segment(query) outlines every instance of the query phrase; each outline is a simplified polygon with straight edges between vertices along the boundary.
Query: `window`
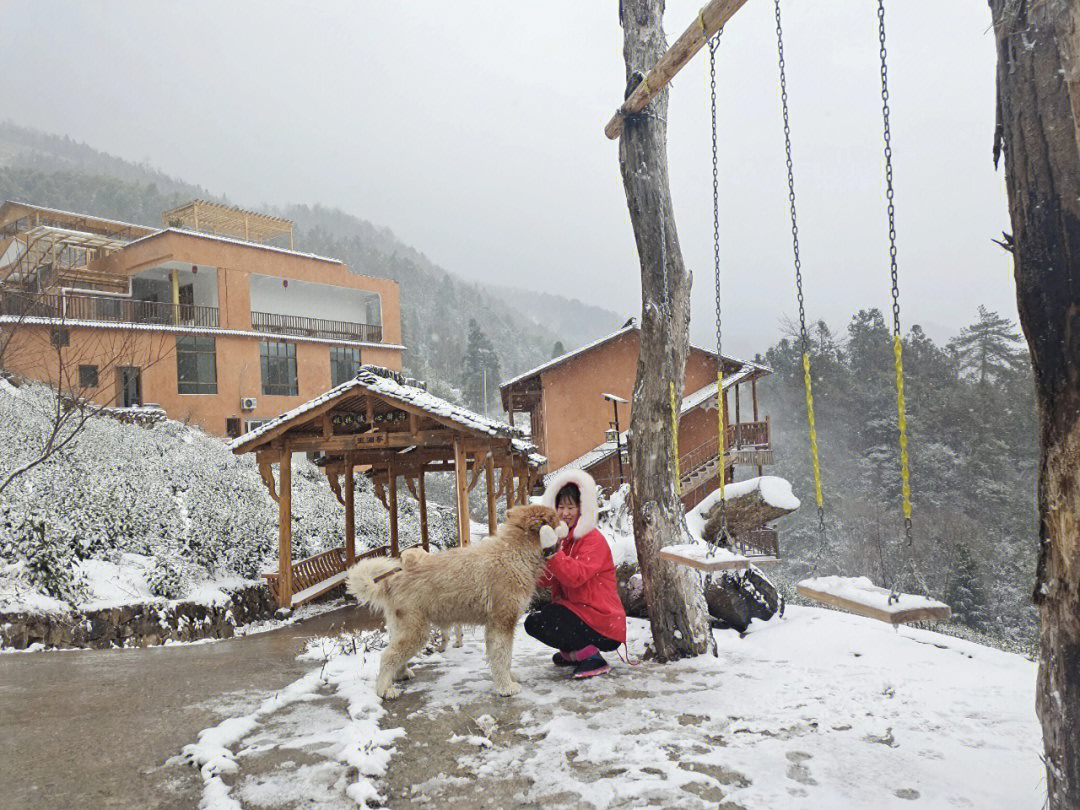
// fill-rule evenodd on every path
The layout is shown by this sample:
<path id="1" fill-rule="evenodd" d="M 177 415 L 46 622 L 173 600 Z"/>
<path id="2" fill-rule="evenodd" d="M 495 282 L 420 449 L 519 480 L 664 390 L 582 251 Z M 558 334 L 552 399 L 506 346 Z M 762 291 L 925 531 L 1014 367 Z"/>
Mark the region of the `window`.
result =
<path id="1" fill-rule="evenodd" d="M 260 343 L 260 359 L 263 395 L 277 395 L 294 396 L 298 395 L 296 352 L 296 344 L 265 341 Z"/>
<path id="2" fill-rule="evenodd" d="M 178 386 L 178 394 L 217 394 L 215 338 L 210 337 L 184 336 L 176 338 L 176 347 Z"/>
<path id="3" fill-rule="evenodd" d="M 331 386 L 337 386 L 355 377 L 361 365 L 361 353 L 359 348 L 345 347 L 335 347 L 330 347 Z"/>
<path id="4" fill-rule="evenodd" d="M 226 434 L 232 438 L 238 438 L 241 434 L 241 419 L 238 417 L 227 417 L 226 422 Z"/>
<path id="5" fill-rule="evenodd" d="M 82 389 L 98 388 L 98 367 L 95 365 L 79 365 L 78 369 L 79 375 L 79 384 Z"/>
<path id="6" fill-rule="evenodd" d="M 68 347 L 70 343 L 70 334 L 68 329 L 63 327 L 53 328 L 50 332 L 50 340 L 52 347 L 57 348 Z"/>

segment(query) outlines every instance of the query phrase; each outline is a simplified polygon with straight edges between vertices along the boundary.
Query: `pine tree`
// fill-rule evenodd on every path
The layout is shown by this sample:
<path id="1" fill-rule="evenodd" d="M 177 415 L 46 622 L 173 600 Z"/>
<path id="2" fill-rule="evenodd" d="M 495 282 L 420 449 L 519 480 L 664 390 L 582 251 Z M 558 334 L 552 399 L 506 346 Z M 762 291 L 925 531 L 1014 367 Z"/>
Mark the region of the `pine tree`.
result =
<path id="1" fill-rule="evenodd" d="M 485 406 L 484 391 L 486 386 L 487 399 L 489 403 L 500 382 L 500 365 L 498 356 L 487 336 L 482 332 L 476 319 L 470 319 L 468 341 L 462 364 L 463 368 L 461 382 L 464 397 L 467 404 L 478 411 L 483 411 Z"/>
<path id="2" fill-rule="evenodd" d="M 556 358 L 561 356 L 566 353 L 564 346 L 561 340 L 557 340 L 554 345 L 552 356 L 552 358 Z"/>
<path id="3" fill-rule="evenodd" d="M 1026 353 L 1019 349 L 1021 339 L 1015 325 L 1008 319 L 1004 318 L 980 305 L 978 309 L 979 316 L 977 322 L 961 330 L 960 334 L 948 344 L 957 353 L 962 371 L 981 385 L 991 382 L 998 382 L 1026 364 Z"/>
<path id="4" fill-rule="evenodd" d="M 950 605 L 955 620 L 974 628 L 978 628 L 984 623 L 987 604 L 987 597 L 976 562 L 966 544 L 958 541 L 955 546 L 952 568 L 945 596 L 946 603 Z"/>

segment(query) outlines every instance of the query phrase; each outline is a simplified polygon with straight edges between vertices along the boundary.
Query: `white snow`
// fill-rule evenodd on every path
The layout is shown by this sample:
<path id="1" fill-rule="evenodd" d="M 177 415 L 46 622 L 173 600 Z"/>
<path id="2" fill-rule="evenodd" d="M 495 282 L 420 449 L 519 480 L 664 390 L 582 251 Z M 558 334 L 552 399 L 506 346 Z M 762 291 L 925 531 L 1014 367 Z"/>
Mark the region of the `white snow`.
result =
<path id="1" fill-rule="evenodd" d="M 324 755 L 327 762 L 358 762 L 360 777 L 343 790 L 361 805 L 376 799 L 383 774 L 412 728 L 421 728 L 447 713 L 492 712 L 500 717 L 497 728 L 482 717 L 446 736 L 459 764 L 458 772 L 436 778 L 413 759 L 398 766 L 416 773 L 415 787 L 440 807 L 438 791 L 454 783 L 483 785 L 513 776 L 530 782 L 514 797 L 521 805 L 619 807 L 715 808 L 723 802 L 751 810 L 855 810 L 916 807 L 1037 810 L 1046 801 L 1040 727 L 1034 712 L 1036 665 L 1023 657 L 910 627 L 897 630 L 873 620 L 822 609 L 790 606 L 785 618 L 754 626 L 744 638 L 731 631 L 715 631 L 720 657 L 703 656 L 663 665 L 647 662 L 631 668 L 609 656 L 613 672 L 581 683 L 550 664 L 550 650 L 518 630 L 512 665 L 525 690 L 513 699 L 493 698 L 480 632 L 467 633 L 465 647 L 419 657 L 412 664 L 416 677 L 405 686 L 412 707 L 403 729 L 383 729 L 384 712 L 372 689 L 377 661 L 368 631 L 356 653 L 328 638 L 318 644 L 336 646 L 339 654 L 253 713 L 206 731 L 187 753 L 209 773 L 203 805 L 211 810 L 230 806 L 213 774 L 238 764 L 232 750 L 291 699 L 305 699 L 305 713 L 330 712 L 338 696 L 348 700 L 347 742 Z M 304 803 L 307 779 L 277 781 L 281 807 Z M 647 623 L 632 618 L 628 633 L 632 657 L 639 656 L 649 636 Z M 235 779 L 242 792 L 248 780 L 241 761 Z M 289 747 L 287 736 L 270 742 Z"/>
<path id="2" fill-rule="evenodd" d="M 663 550 L 687 559 L 703 563 L 736 562 L 748 562 L 747 558 L 734 552 L 727 548 L 717 547 L 704 542 L 691 543 L 666 546 Z"/>
<path id="3" fill-rule="evenodd" d="M 725 501 L 730 501 L 746 495 L 758 489 L 764 502 L 779 509 L 795 511 L 802 504 L 793 493 L 791 485 L 786 479 L 775 476 L 761 476 L 726 485 L 723 491 Z M 697 539 L 704 539 L 705 515 L 719 502 L 721 490 L 717 489 L 704 499 L 686 515 L 687 526 L 691 536 Z"/>
<path id="4" fill-rule="evenodd" d="M 798 585 L 887 612 L 895 612 L 925 607 L 947 607 L 944 603 L 917 594 L 899 594 L 896 602 L 889 604 L 890 590 L 875 585 L 868 577 L 853 577 L 827 576 L 800 581 Z"/>

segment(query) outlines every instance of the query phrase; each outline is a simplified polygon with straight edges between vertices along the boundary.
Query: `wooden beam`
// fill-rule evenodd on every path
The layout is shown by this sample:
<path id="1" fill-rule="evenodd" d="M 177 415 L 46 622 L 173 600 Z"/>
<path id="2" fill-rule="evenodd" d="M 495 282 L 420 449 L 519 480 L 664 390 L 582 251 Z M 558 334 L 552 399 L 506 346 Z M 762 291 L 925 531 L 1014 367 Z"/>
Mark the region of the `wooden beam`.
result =
<path id="1" fill-rule="evenodd" d="M 397 489 L 397 478 L 396 471 L 392 468 L 388 471 L 389 481 L 388 494 L 390 522 L 390 536 L 391 556 L 398 557 L 398 512 Z"/>
<path id="2" fill-rule="evenodd" d="M 698 16 L 671 47 L 666 51 L 648 73 L 643 81 L 638 84 L 605 127 L 605 133 L 609 139 L 615 140 L 621 136 L 625 117 L 642 111 L 649 103 L 691 59 L 720 28 L 745 4 L 746 0 L 711 0 L 700 11 Z"/>
<path id="3" fill-rule="evenodd" d="M 291 496 L 292 492 L 291 481 L 291 450 L 286 446 L 281 452 L 279 464 L 280 476 L 279 517 L 279 536 L 278 601 L 280 607 L 287 608 L 291 607 L 292 599 L 291 529 Z"/>
<path id="4" fill-rule="evenodd" d="M 466 485 L 466 473 L 467 463 L 465 451 L 461 442 L 454 442 L 454 462 L 456 501 L 459 533 L 459 546 L 463 547 L 469 543 L 469 528 L 470 524 L 468 499 Z"/>
<path id="5" fill-rule="evenodd" d="M 276 503 L 280 503 L 279 495 L 276 489 L 276 483 L 273 476 L 271 465 L 269 461 L 261 461 L 258 466 L 261 478 L 271 497 Z"/>
<path id="6" fill-rule="evenodd" d="M 345 502 L 343 495 L 339 478 L 340 472 L 327 466 L 324 470 L 331 489 L 334 493 L 337 500 L 344 506 Z"/>
<path id="7" fill-rule="evenodd" d="M 355 512 L 354 469 L 352 463 L 346 463 L 345 468 L 345 502 L 345 567 L 349 567 L 355 562 Z"/>
<path id="8" fill-rule="evenodd" d="M 429 551 L 429 540 L 427 510 L 425 483 L 425 473 L 421 468 L 417 479 L 419 510 L 420 521 L 421 541 L 422 546 L 425 551 Z"/>
<path id="9" fill-rule="evenodd" d="M 496 497 L 494 482 L 494 462 L 489 454 L 485 464 L 486 478 L 486 495 L 488 515 L 488 528 L 490 536 L 494 536 L 497 530 Z"/>
<path id="10" fill-rule="evenodd" d="M 467 487 L 468 492 L 472 492 L 475 488 L 480 479 L 480 473 L 485 468 L 487 460 L 490 456 L 490 452 L 487 448 L 483 448 L 474 454 L 472 466 L 472 477 Z"/>

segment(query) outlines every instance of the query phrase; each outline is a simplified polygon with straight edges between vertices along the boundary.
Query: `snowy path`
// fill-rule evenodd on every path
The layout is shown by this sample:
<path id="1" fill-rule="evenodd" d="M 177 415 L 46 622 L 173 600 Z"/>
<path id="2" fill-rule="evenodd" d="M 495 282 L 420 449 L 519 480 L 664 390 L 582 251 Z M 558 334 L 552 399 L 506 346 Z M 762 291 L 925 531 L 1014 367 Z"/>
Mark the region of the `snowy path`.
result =
<path id="1" fill-rule="evenodd" d="M 610 676 L 576 683 L 550 665 L 550 653 L 520 633 L 515 644 L 514 669 L 526 688 L 511 700 L 493 697 L 479 632 L 467 633 L 465 647 L 421 656 L 403 698 L 383 706 L 371 688 L 378 651 L 325 656 L 338 645 L 328 641 L 312 654 L 321 666 L 291 687 L 292 697 L 209 730 L 190 753 L 224 767 L 205 768 L 207 808 L 347 808 L 380 794 L 386 807 L 544 807 L 789 808 L 1040 808 L 1044 799 L 1040 730 L 1033 711 L 1035 664 L 1020 657 L 955 639 L 814 608 L 792 607 L 786 619 L 758 625 L 743 639 L 730 632 L 719 632 L 720 655 L 661 666 L 616 664 Z M 631 620 L 631 651 L 641 651 L 645 640 L 645 623 Z M 371 633 L 362 641 L 377 645 L 381 634 Z"/>

